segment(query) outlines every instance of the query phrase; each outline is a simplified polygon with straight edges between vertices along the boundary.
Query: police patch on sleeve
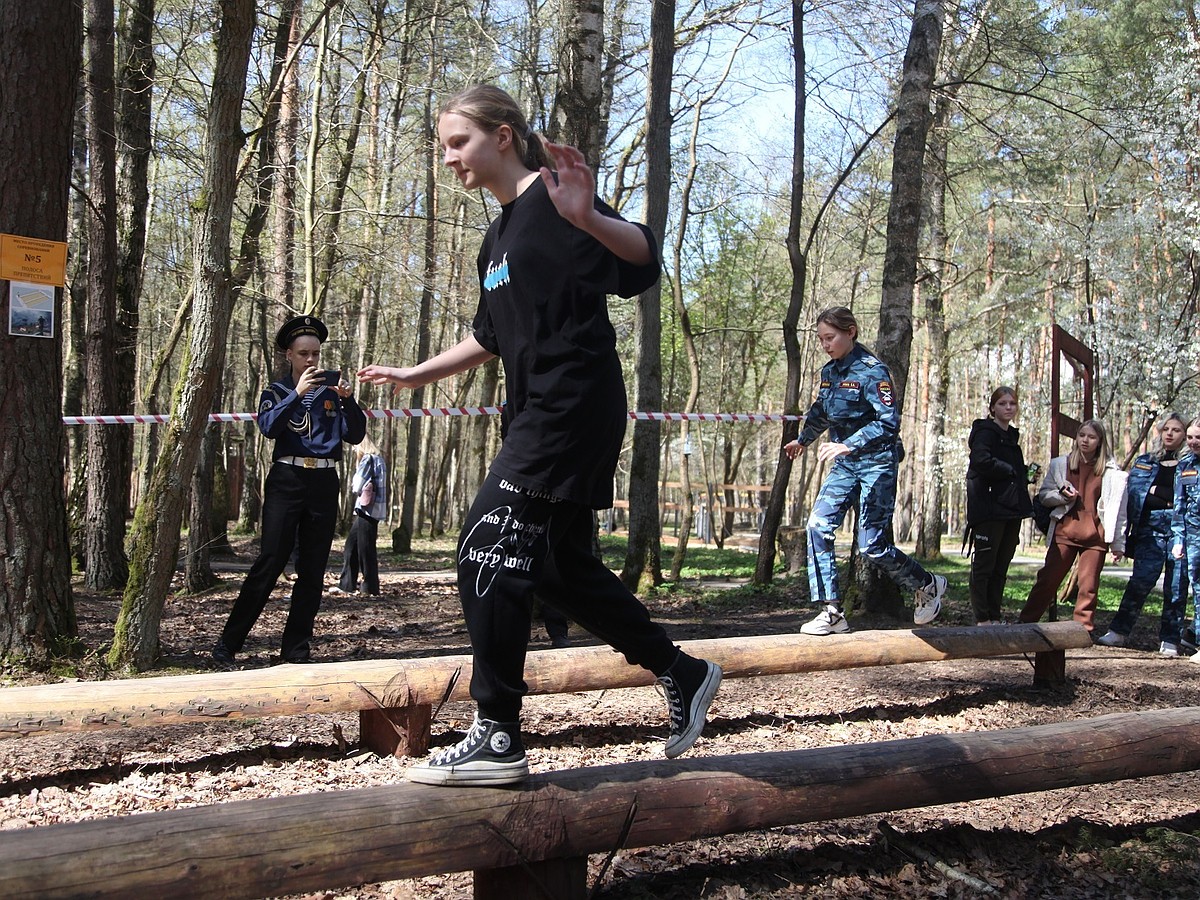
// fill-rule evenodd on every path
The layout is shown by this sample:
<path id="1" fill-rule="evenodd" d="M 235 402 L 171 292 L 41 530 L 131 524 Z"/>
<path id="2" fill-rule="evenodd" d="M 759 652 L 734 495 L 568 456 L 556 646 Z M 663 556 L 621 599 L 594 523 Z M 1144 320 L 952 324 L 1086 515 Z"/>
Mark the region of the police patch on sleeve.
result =
<path id="1" fill-rule="evenodd" d="M 880 401 L 883 405 L 890 408 L 894 403 L 894 395 L 893 388 L 890 381 L 882 380 L 877 383 L 877 390 Z"/>

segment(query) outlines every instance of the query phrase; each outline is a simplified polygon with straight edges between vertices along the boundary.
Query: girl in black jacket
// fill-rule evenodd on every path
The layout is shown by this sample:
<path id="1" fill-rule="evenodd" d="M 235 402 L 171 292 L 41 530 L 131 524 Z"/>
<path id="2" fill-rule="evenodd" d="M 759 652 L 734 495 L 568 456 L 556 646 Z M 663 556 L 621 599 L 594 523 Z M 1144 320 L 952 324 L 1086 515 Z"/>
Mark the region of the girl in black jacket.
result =
<path id="1" fill-rule="evenodd" d="M 1001 385 L 991 394 L 988 418 L 974 421 L 968 442 L 970 453 L 967 477 L 967 525 L 973 536 L 974 549 L 970 579 L 970 595 L 977 623 L 981 625 L 998 624 L 1002 621 L 1002 603 L 1008 568 L 1019 542 L 1021 522 L 1033 513 L 1028 488 L 1029 476 L 1019 444 L 1019 431 L 1010 424 L 1017 413 L 1018 405 L 1015 389 Z"/>

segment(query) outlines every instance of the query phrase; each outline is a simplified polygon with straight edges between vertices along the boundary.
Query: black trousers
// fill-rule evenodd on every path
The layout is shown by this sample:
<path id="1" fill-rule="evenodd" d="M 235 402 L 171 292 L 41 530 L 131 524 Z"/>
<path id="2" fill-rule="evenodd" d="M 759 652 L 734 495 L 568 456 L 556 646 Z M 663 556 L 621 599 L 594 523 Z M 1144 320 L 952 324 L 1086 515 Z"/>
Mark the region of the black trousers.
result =
<path id="1" fill-rule="evenodd" d="M 339 484 L 336 468 L 308 469 L 278 462 L 273 464 L 266 481 L 263 509 L 261 549 L 244 582 L 223 630 L 222 638 L 230 651 L 239 653 L 298 543 L 298 550 L 295 567 L 297 578 L 292 587 L 291 605 L 281 642 L 281 654 L 284 659 L 307 654 L 321 600 L 324 574 L 335 530 Z"/>
<path id="2" fill-rule="evenodd" d="M 1004 591 L 1009 567 L 1019 542 L 1022 519 L 982 521 L 973 527 L 973 540 L 974 548 L 970 576 L 970 597 L 977 622 L 1001 621 Z"/>
<path id="3" fill-rule="evenodd" d="M 458 587 L 473 651 L 472 695 L 482 717 L 504 722 L 517 721 L 526 689 L 523 673 L 530 630 L 533 592 L 626 656 L 627 661 L 661 675 L 675 660 L 678 650 L 661 626 L 652 621 L 646 608 L 592 552 L 591 546 L 592 514 L 586 507 L 528 493 L 490 474 L 476 497 L 464 524 L 458 547 Z"/>
<path id="4" fill-rule="evenodd" d="M 352 517 L 352 523 L 345 545 L 343 555 L 344 559 L 339 581 L 339 588 L 348 593 L 357 591 L 360 572 L 365 593 L 376 596 L 380 593 L 377 550 L 378 521 L 362 515 L 356 510 Z"/>

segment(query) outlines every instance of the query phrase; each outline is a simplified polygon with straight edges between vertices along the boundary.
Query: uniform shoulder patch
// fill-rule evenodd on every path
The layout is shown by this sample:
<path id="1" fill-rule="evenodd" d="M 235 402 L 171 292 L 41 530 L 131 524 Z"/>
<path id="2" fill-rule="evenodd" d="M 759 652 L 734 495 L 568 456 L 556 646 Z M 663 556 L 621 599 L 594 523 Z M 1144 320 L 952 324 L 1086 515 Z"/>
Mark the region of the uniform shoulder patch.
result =
<path id="1" fill-rule="evenodd" d="M 884 379 L 877 382 L 877 392 L 881 403 L 885 406 L 891 408 L 894 404 L 894 393 L 892 385 L 889 380 Z"/>

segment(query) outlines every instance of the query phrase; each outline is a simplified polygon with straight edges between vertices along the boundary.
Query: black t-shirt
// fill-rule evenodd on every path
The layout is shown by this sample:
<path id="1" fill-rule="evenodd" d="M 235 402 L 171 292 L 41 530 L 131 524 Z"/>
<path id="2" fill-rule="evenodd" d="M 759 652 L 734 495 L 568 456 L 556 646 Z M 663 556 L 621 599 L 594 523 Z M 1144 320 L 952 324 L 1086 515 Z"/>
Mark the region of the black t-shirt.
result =
<path id="1" fill-rule="evenodd" d="M 598 509 L 611 507 L 613 477 L 628 418 L 628 410 L 614 330 L 608 318 L 606 294 L 630 297 L 652 286 L 660 273 L 657 245 L 649 229 L 642 226 L 655 260 L 639 267 L 621 261 L 597 241 L 559 216 L 540 178 L 503 209 L 486 234 L 478 258 L 481 298 L 473 325 L 475 337 L 484 348 L 503 359 L 507 397 L 503 420 L 504 444 L 490 471 L 521 487 Z M 595 208 L 612 217 L 620 217 L 597 198 Z"/>

